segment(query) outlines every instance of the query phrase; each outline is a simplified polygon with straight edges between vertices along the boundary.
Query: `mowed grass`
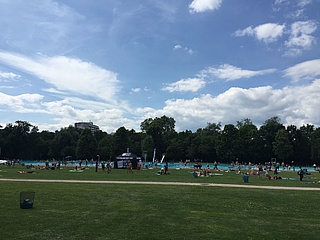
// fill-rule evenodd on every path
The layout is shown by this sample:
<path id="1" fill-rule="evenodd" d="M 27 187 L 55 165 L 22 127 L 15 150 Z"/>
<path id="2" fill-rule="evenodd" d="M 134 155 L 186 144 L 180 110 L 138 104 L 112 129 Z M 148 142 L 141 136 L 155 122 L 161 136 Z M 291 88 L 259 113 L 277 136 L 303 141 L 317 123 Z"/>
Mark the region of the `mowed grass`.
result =
<path id="1" fill-rule="evenodd" d="M 318 172 L 314 172 L 309 175 L 305 175 L 303 182 L 299 182 L 297 172 L 287 171 L 279 172 L 278 175 L 284 178 L 292 178 L 295 180 L 266 180 L 264 174 L 260 179 L 257 175 L 249 176 L 249 183 L 243 183 L 243 175 L 238 175 L 235 171 L 231 172 L 219 171 L 213 171 L 214 174 L 219 174 L 218 176 L 194 178 L 192 176 L 193 169 L 183 169 L 179 170 L 175 169 L 170 169 L 170 175 L 158 175 L 157 173 L 160 169 L 144 169 L 138 172 L 134 169 L 134 174 L 127 174 L 126 169 L 113 169 L 110 174 L 106 171 L 102 171 L 100 167 L 96 173 L 95 171 L 95 167 L 90 167 L 80 173 L 73 173 L 68 171 L 75 169 L 72 167 L 65 167 L 59 170 L 35 170 L 35 174 L 28 173 L 22 174 L 17 172 L 25 172 L 30 171 L 25 167 L 17 165 L 13 167 L 0 166 L 0 178 L 36 179 L 47 179 L 80 180 L 129 181 L 141 181 L 164 182 L 186 182 L 205 183 L 234 184 L 257 185 L 285 186 L 300 187 L 311 187 L 320 188 L 320 184 L 313 184 L 314 182 L 318 182 L 320 179 L 320 175 Z M 269 173 L 273 176 L 272 172 Z M 243 173 L 247 171 L 244 170 Z"/>
<path id="2" fill-rule="evenodd" d="M 6 182 L 0 181 L 0 239 L 318 239 L 320 232 L 320 215 L 319 203 L 320 191 L 306 191 L 251 189 L 196 186 L 149 185 L 121 184 L 56 183 Z M 69 179 L 103 180 L 158 181 L 199 182 L 248 184 L 311 187 L 319 187 L 319 184 L 304 184 L 299 181 L 267 181 L 256 176 L 250 176 L 249 183 L 243 183 L 242 177 L 234 173 L 225 173 L 221 176 L 193 179 L 190 170 L 172 170 L 170 175 L 156 176 L 156 170 L 144 170 L 133 175 L 128 175 L 125 170 L 114 170 L 109 174 L 99 170 L 96 174 L 93 168 L 80 173 L 69 173 L 69 168 L 57 171 L 39 171 L 35 174 L 18 174 L 20 167 L 9 168 L 0 166 L 2 178 Z M 31 190 L 36 192 L 34 208 L 25 210 L 19 208 L 19 192 Z M 305 181 L 316 180 L 318 172 L 308 176 Z M 281 173 L 293 177 L 297 177 L 296 173 Z"/>

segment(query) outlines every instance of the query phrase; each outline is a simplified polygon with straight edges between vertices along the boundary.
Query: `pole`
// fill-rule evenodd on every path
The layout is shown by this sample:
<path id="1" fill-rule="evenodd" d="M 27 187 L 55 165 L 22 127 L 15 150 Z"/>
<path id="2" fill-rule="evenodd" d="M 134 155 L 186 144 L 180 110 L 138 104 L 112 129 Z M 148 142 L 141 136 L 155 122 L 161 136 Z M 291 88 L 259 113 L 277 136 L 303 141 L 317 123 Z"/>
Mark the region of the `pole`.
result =
<path id="1" fill-rule="evenodd" d="M 100 155 L 97 155 L 96 166 L 95 172 L 98 172 L 98 167 L 100 159 Z"/>
<path id="2" fill-rule="evenodd" d="M 155 163 L 156 152 L 156 148 L 154 148 L 154 150 L 152 162 Z"/>

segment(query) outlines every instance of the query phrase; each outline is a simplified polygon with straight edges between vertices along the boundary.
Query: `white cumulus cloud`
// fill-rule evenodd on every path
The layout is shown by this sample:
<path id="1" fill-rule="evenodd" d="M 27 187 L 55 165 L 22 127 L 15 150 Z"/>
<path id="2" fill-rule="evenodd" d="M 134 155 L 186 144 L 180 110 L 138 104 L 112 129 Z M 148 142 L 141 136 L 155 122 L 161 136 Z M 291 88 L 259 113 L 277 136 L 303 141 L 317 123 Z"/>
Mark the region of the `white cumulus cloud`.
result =
<path id="1" fill-rule="evenodd" d="M 178 44 L 179 45 L 175 45 L 173 49 L 173 50 L 177 50 L 182 48 L 182 46 Z"/>
<path id="2" fill-rule="evenodd" d="M 274 23 L 267 23 L 254 27 L 250 26 L 242 30 L 238 30 L 235 32 L 235 36 L 241 37 L 246 35 L 255 37 L 256 38 L 260 41 L 267 43 L 275 42 L 276 41 L 282 36 L 284 32 L 285 26 L 284 24 L 282 25 Z"/>
<path id="3" fill-rule="evenodd" d="M 320 76 L 320 59 L 316 59 L 314 60 L 306 61 L 295 65 L 289 68 L 284 71 L 284 75 L 285 77 L 289 77 L 291 78 L 293 82 L 297 82 L 301 80 L 311 80 L 315 78 Z"/>
<path id="4" fill-rule="evenodd" d="M 22 94 L 14 96 L 10 95 L 0 92 L 0 106 L 5 106 L 15 111 L 16 112 L 23 113 L 40 112 L 44 112 L 46 111 L 42 110 L 40 106 L 41 102 L 40 102 L 43 98 L 43 96 L 39 94 L 29 94 L 31 93 Z"/>
<path id="5" fill-rule="evenodd" d="M 309 20 L 311 21 L 298 21 L 292 24 L 291 26 L 291 30 L 289 38 L 285 43 L 285 44 L 289 49 L 286 54 L 287 55 L 292 55 L 299 54 L 302 50 L 309 49 L 316 43 L 316 39 L 314 36 L 310 35 L 315 32 L 317 28 L 317 22 L 313 21 Z"/>
<path id="6" fill-rule="evenodd" d="M 205 82 L 203 79 L 199 78 L 186 78 L 188 79 L 183 79 L 173 83 L 169 84 L 168 84 L 163 88 L 161 89 L 163 90 L 171 92 L 188 92 L 188 91 L 192 92 L 196 92 L 200 89 L 204 87 L 206 83 Z"/>
<path id="7" fill-rule="evenodd" d="M 0 71 L 0 80 L 1 78 L 8 79 L 13 79 L 20 78 L 21 76 L 11 72 L 4 72 Z"/>
<path id="8" fill-rule="evenodd" d="M 190 48 L 186 47 L 181 46 L 183 45 L 178 44 L 174 46 L 173 49 L 174 51 L 178 50 L 182 50 L 191 55 L 195 52 Z"/>
<path id="9" fill-rule="evenodd" d="M 212 11 L 217 9 L 221 6 L 222 0 L 193 0 L 191 4 L 189 5 L 189 9 L 190 13 L 198 13 L 208 11 Z"/>
<path id="10" fill-rule="evenodd" d="M 231 65 L 229 64 L 224 64 L 217 67 L 210 67 L 202 71 L 201 71 L 199 75 L 205 77 L 212 77 L 222 79 L 226 79 L 224 80 L 230 81 L 243 78 L 250 78 L 256 76 L 262 75 L 269 74 L 277 70 L 275 69 L 268 69 L 255 71 L 242 69 Z"/>
<path id="11" fill-rule="evenodd" d="M 312 0 L 298 0 L 297 6 L 298 5 L 300 7 L 304 7 L 312 2 Z"/>
<path id="12" fill-rule="evenodd" d="M 32 58 L 7 52 L 0 52 L 0 61 L 8 65 L 19 69 L 43 80 L 54 87 L 57 91 L 71 92 L 75 94 L 79 94 L 84 96 L 88 96 L 101 99 L 108 101 L 113 101 L 113 98 L 119 90 L 119 81 L 115 73 L 100 67 L 92 63 L 83 61 L 79 59 L 62 56 L 47 57 L 43 56 L 39 56 Z"/>
<path id="13" fill-rule="evenodd" d="M 223 124 L 234 123 L 244 118 L 250 118 L 255 124 L 260 125 L 267 119 L 274 116 L 279 116 L 285 125 L 294 125 L 299 126 L 310 123 L 320 125 L 319 119 L 320 111 L 318 98 L 320 100 L 320 79 L 313 81 L 310 85 L 291 87 L 285 87 L 281 89 L 275 89 L 270 86 L 265 86 L 246 89 L 233 87 L 217 96 L 206 94 L 199 97 L 188 100 L 184 99 L 175 99 L 166 101 L 166 106 L 162 109 L 157 110 L 149 108 L 141 109 L 137 109 L 137 112 L 144 114 L 144 119 L 150 117 L 165 115 L 174 117 L 177 124 L 177 131 L 182 131 L 186 129 L 196 129 L 200 126 L 205 126 L 207 122 L 220 122 Z"/>
<path id="14" fill-rule="evenodd" d="M 141 88 L 133 88 L 132 87 L 131 92 L 137 93 L 141 91 Z"/>

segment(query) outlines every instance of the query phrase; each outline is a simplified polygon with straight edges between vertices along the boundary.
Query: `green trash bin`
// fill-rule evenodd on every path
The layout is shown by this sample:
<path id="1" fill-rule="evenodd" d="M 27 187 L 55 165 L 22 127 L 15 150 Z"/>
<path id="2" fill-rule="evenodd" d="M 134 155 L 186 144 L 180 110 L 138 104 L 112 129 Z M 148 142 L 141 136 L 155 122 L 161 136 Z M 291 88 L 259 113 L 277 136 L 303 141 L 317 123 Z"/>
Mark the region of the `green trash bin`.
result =
<path id="1" fill-rule="evenodd" d="M 249 178 L 249 176 L 248 175 L 244 175 L 243 177 L 243 181 L 246 182 L 248 182 Z"/>
<path id="2" fill-rule="evenodd" d="M 22 191 L 24 192 L 20 192 L 20 208 L 23 209 L 29 209 L 33 208 L 35 196 L 35 192 L 29 191 Z"/>

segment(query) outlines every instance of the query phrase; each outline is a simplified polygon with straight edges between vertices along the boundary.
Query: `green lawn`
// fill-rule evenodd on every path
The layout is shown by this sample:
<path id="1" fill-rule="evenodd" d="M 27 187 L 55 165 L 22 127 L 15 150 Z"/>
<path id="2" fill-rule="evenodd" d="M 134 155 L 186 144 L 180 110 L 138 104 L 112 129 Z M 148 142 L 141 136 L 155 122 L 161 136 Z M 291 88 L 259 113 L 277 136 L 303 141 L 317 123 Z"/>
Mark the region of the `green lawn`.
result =
<path id="1" fill-rule="evenodd" d="M 96 173 L 94 167 L 91 167 L 81 173 L 72 173 L 68 171 L 74 168 L 69 167 L 58 170 L 36 170 L 34 174 L 27 173 L 23 174 L 17 173 L 23 171 L 29 171 L 25 167 L 17 165 L 13 167 L 0 166 L 0 178 L 40 179 L 66 179 L 89 180 L 110 180 L 137 181 L 170 182 L 188 182 L 211 183 L 247 184 L 248 185 L 263 185 L 284 186 L 307 187 L 320 187 L 320 184 L 308 184 L 312 182 L 318 182 L 320 179 L 320 173 L 315 172 L 310 175 L 306 175 L 303 182 L 296 180 L 272 180 L 268 181 L 264 176 L 260 178 L 257 175 L 249 176 L 249 183 L 243 183 L 243 175 L 237 175 L 236 172 L 226 172 L 222 171 L 212 173 L 222 174 L 223 175 L 210 177 L 192 178 L 192 169 L 181 169 L 183 170 L 170 169 L 171 175 L 157 175 L 158 169 L 152 169 L 150 170 L 144 169 L 139 172 L 135 171 L 133 175 L 127 174 L 127 171 L 122 169 L 113 169 L 111 173 L 104 172 L 100 169 Z M 298 178 L 297 172 L 285 171 L 278 174 L 285 178 Z"/>
<path id="2" fill-rule="evenodd" d="M 318 239 L 320 232 L 319 202 L 320 191 L 270 190 L 195 186 L 112 184 L 56 183 L 5 182 L 0 181 L 0 228 L 0 239 L 180 239 Z M 41 170 L 34 174 L 18 174 L 17 171 L 26 169 L 21 167 L 8 167 L 0 166 L 0 178 L 55 179 L 118 180 L 199 182 L 206 183 L 224 183 L 287 186 L 311 187 L 319 188 L 319 184 L 305 184 L 298 181 L 267 181 L 256 176 L 250 176 L 249 183 L 243 183 L 242 177 L 234 173 L 223 173 L 223 175 L 205 178 L 193 178 L 189 170 L 172 170 L 170 175 L 156 175 L 157 170 L 144 170 L 133 175 L 128 175 L 125 170 L 114 170 L 109 174 L 99 170 L 96 174 L 93 168 L 80 173 L 70 173 L 68 169 L 49 171 Z M 34 208 L 25 210 L 19 208 L 19 193 L 26 190 L 31 190 L 36 192 Z M 317 181 L 320 173 L 312 173 L 305 181 Z M 286 172 L 281 174 L 286 177 L 298 177 L 296 173 Z"/>

